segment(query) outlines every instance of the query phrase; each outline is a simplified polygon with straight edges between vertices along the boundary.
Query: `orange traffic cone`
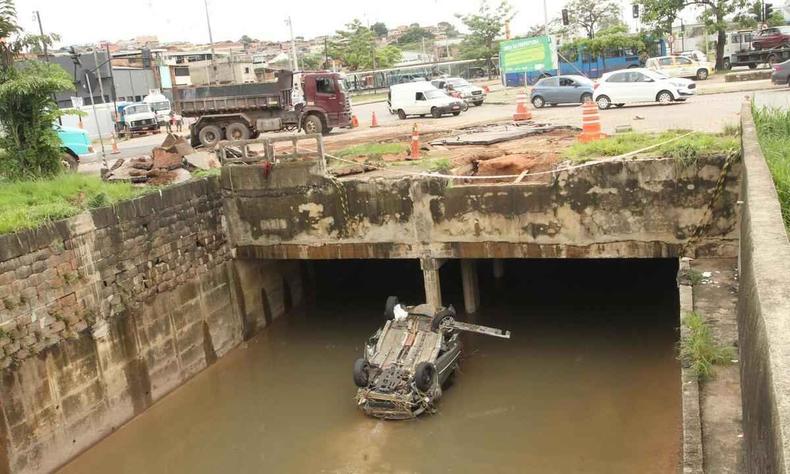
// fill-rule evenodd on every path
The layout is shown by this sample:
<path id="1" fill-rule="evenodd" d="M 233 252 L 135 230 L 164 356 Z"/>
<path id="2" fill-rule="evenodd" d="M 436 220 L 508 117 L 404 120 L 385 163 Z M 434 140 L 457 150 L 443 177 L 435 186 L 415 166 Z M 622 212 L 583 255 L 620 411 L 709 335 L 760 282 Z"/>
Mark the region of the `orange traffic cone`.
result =
<path id="1" fill-rule="evenodd" d="M 589 100 L 582 105 L 583 112 L 582 121 L 582 132 L 577 139 L 582 143 L 586 143 L 598 140 L 606 136 L 601 131 L 601 125 L 597 106 L 593 101 Z"/>
<path id="2" fill-rule="evenodd" d="M 352 115 L 351 126 L 351 128 L 355 128 L 359 127 L 359 123 L 358 119 L 356 115 Z"/>
<path id="3" fill-rule="evenodd" d="M 489 86 L 485 85 L 484 85 L 483 89 L 486 94 L 490 93 L 490 89 Z"/>
<path id="4" fill-rule="evenodd" d="M 375 128 L 379 126 L 376 115 L 375 111 L 372 112 L 371 128 Z"/>
<path id="5" fill-rule="evenodd" d="M 120 154 L 120 150 L 119 150 L 115 134 L 114 132 L 111 137 L 111 143 L 112 149 L 111 154 Z"/>
<path id="6" fill-rule="evenodd" d="M 412 138 L 410 151 L 410 155 L 409 159 L 413 160 L 420 159 L 420 152 L 419 133 L 417 124 L 415 123 L 413 127 L 412 134 Z"/>
<path id="7" fill-rule="evenodd" d="M 516 113 L 513 114 L 513 121 L 524 121 L 532 119 L 532 115 L 530 111 L 526 108 L 526 93 L 521 93 L 517 95 L 517 106 Z"/>

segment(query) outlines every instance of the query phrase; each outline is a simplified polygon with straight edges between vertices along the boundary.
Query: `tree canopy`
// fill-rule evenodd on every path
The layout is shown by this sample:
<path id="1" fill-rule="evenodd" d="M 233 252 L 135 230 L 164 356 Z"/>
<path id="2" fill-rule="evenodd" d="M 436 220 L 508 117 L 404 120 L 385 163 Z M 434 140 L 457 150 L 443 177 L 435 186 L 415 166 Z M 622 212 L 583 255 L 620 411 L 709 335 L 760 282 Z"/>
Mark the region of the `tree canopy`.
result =
<path id="1" fill-rule="evenodd" d="M 604 29 L 620 23 L 621 6 L 614 0 L 570 0 L 566 5 L 569 15 L 570 24 L 577 28 L 585 32 L 588 38 L 594 38 L 598 30 Z"/>
<path id="2" fill-rule="evenodd" d="M 378 38 L 386 37 L 388 33 L 388 29 L 384 23 L 382 22 L 377 22 L 372 25 L 371 24 L 371 29 L 375 34 Z"/>
<path id="3" fill-rule="evenodd" d="M 415 23 L 415 24 L 410 25 L 406 32 L 398 38 L 398 43 L 401 44 L 413 43 L 421 41 L 423 38 L 428 39 L 432 39 L 434 36 L 430 31 L 422 27 Z"/>
<path id="4" fill-rule="evenodd" d="M 337 38 L 332 41 L 329 46 L 330 55 L 335 59 L 340 61 L 352 71 L 391 67 L 401 59 L 401 53 L 399 49 L 393 46 L 378 46 L 374 32 L 362 24 L 359 19 L 355 19 L 346 25 L 346 30 L 337 30 Z"/>
<path id="5" fill-rule="evenodd" d="M 465 15 L 458 15 L 469 31 L 461 44 L 460 52 L 463 59 L 485 59 L 489 64 L 489 74 L 491 67 L 491 58 L 497 55 L 499 46 L 497 39 L 503 36 L 505 23 L 511 20 L 514 15 L 512 8 L 508 2 L 504 0 L 495 8 L 491 7 L 486 0 L 483 0 L 477 13 Z"/>

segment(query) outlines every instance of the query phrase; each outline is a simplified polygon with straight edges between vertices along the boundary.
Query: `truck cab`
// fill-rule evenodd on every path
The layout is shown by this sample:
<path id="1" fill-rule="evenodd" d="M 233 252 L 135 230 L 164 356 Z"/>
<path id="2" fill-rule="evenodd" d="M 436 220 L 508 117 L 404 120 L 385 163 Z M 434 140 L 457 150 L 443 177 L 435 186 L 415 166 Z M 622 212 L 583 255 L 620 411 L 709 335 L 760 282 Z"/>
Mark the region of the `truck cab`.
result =
<path id="1" fill-rule="evenodd" d="M 350 126 L 351 120 L 351 108 L 350 99 L 341 75 L 332 72 L 301 73 L 294 81 L 300 83 L 302 91 L 304 92 L 305 104 L 303 111 L 304 117 L 302 121 L 302 128 L 308 133 L 329 133 L 333 128 Z M 322 120 L 322 129 L 317 129 L 316 119 Z M 315 118 L 311 118 L 312 114 Z"/>
<path id="2" fill-rule="evenodd" d="M 148 104 L 141 102 L 135 103 L 126 103 L 118 105 L 119 119 L 118 124 L 119 132 L 124 134 L 129 137 L 136 133 L 149 131 L 158 133 L 160 129 L 156 115 Z"/>
<path id="3" fill-rule="evenodd" d="M 160 126 L 164 125 L 169 121 L 171 110 L 171 104 L 168 98 L 157 90 L 152 90 L 143 100 L 144 103 L 148 104 L 156 115 L 157 120 Z"/>

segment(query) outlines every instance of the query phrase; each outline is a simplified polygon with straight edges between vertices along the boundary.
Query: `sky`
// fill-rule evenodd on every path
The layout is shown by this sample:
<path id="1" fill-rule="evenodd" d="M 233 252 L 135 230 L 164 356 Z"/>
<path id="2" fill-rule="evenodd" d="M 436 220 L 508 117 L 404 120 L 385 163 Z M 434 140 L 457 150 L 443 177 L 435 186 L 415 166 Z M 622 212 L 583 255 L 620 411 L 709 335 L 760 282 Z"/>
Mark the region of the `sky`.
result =
<path id="1" fill-rule="evenodd" d="M 285 18 L 292 17 L 295 35 L 308 38 L 333 33 L 356 17 L 364 23 L 382 21 L 389 27 L 418 22 L 422 25 L 434 25 L 441 21 L 452 22 L 463 31 L 461 22 L 454 15 L 475 12 L 479 7 L 481 0 L 207 0 L 214 41 L 237 40 L 244 34 L 262 40 L 286 40 L 290 37 Z M 39 10 L 44 31 L 61 35 L 61 45 L 86 44 L 107 40 L 116 41 L 143 35 L 156 35 L 160 41 L 188 41 L 194 43 L 209 43 L 203 0 L 17 0 L 18 21 L 26 31 L 33 32 L 38 29 L 32 13 Z M 517 13 L 510 27 L 513 35 L 524 34 L 531 26 L 543 23 L 543 0 L 510 0 Z M 565 1 L 547 0 L 549 19 L 559 16 Z M 629 0 L 620 0 L 624 6 L 623 19 L 632 25 Z M 499 0 L 491 0 L 490 4 L 495 5 Z"/>

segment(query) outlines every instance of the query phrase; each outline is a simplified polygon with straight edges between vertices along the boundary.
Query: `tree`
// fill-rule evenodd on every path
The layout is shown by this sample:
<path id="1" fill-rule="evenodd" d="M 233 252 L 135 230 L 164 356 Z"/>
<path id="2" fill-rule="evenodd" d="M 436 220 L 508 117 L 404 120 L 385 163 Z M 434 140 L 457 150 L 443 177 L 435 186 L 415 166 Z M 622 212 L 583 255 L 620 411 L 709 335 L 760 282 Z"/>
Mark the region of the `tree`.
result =
<path id="1" fill-rule="evenodd" d="M 509 21 L 515 16 L 511 6 L 504 0 L 499 5 L 496 9 L 491 9 L 486 0 L 482 0 L 478 13 L 459 16 L 470 32 L 461 43 L 460 54 L 465 59 L 485 59 L 489 73 L 489 79 L 492 75 L 493 63 L 492 58 L 498 54 L 499 45 L 497 39 L 503 35 L 505 22 Z"/>
<path id="2" fill-rule="evenodd" d="M 733 19 L 739 28 L 744 29 L 756 29 L 759 24 L 762 17 L 763 1 L 754 1 L 743 11 L 738 13 Z M 765 23 L 770 27 L 784 25 L 785 21 L 783 14 L 778 10 L 774 10 L 771 15 L 767 18 Z"/>
<path id="3" fill-rule="evenodd" d="M 621 8 L 619 4 L 614 0 L 572 0 L 567 3 L 566 8 L 568 11 L 570 24 L 579 29 L 583 29 L 589 38 L 594 38 L 597 31 L 603 29 L 613 26 L 620 22 Z"/>
<path id="4" fill-rule="evenodd" d="M 440 30 L 444 32 L 445 36 L 448 38 L 455 38 L 459 36 L 459 33 L 454 25 L 446 21 L 442 21 L 437 24 L 437 26 Z"/>
<path id="5" fill-rule="evenodd" d="M 60 113 L 52 94 L 65 90 L 73 90 L 74 86 L 67 73 L 60 66 L 33 61 L 21 64 L 15 62 L 24 49 L 52 44 L 52 36 L 25 34 L 17 23 L 15 6 L 13 0 L 0 0 L 0 50 L 0 121 L 3 125 L 3 132 L 0 136 L 0 174 L 10 179 L 20 179 L 52 176 L 62 171 L 60 143 L 52 125 Z"/>
<path id="6" fill-rule="evenodd" d="M 427 39 L 431 39 L 435 36 L 431 32 L 415 23 L 410 25 L 408 30 L 403 34 L 399 37 L 397 42 L 400 44 L 404 44 L 420 42 L 423 38 Z"/>
<path id="7" fill-rule="evenodd" d="M 717 33 L 716 50 L 716 69 L 723 69 L 724 53 L 728 24 L 725 18 L 743 9 L 746 5 L 746 0 L 639 0 L 644 8 L 644 22 L 660 22 L 660 30 L 666 32 L 671 31 L 672 21 L 688 6 L 705 8 L 702 18 L 708 30 Z"/>
<path id="8" fill-rule="evenodd" d="M 330 55 L 334 58 L 341 61 L 351 70 L 359 70 L 390 67 L 400 60 L 401 55 L 400 50 L 392 46 L 378 47 L 373 32 L 362 24 L 357 18 L 350 23 L 346 25 L 346 29 L 337 31 L 337 38 L 330 43 L 329 48 Z"/>
<path id="9" fill-rule="evenodd" d="M 317 70 L 322 69 L 324 58 L 323 54 L 314 53 L 310 53 L 312 54 L 307 54 L 301 57 L 300 64 L 303 70 Z"/>
<path id="10" fill-rule="evenodd" d="M 387 36 L 388 32 L 388 28 L 386 26 L 383 22 L 375 22 L 371 27 L 371 29 L 379 39 Z"/>

